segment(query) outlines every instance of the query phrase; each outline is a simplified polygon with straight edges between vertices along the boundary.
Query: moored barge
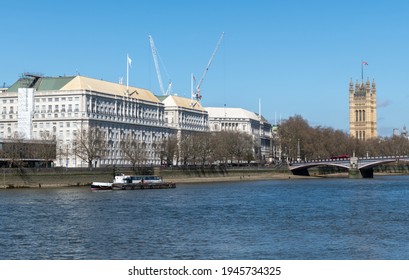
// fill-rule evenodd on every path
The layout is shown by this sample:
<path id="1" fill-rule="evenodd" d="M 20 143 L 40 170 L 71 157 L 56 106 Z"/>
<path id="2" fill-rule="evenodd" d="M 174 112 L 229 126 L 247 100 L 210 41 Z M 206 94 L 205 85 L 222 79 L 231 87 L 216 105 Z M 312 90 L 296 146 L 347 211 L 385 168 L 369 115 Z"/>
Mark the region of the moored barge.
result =
<path id="1" fill-rule="evenodd" d="M 122 174 L 114 177 L 113 183 L 93 182 L 91 185 L 91 190 L 132 190 L 155 189 L 165 189 L 176 188 L 176 184 L 172 182 L 168 182 L 164 181 L 160 176 L 144 175 L 126 175 Z"/>

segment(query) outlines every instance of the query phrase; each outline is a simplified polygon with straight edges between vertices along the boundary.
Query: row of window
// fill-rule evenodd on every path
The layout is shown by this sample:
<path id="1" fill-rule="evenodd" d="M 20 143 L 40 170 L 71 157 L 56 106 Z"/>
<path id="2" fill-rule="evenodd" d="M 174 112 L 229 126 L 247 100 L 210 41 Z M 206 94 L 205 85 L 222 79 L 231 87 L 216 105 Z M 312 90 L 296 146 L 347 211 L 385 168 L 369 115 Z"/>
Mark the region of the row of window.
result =
<path id="1" fill-rule="evenodd" d="M 221 125 L 221 130 L 240 130 L 239 127 L 239 123 L 226 123 L 222 122 Z M 245 124 L 242 124 L 242 128 L 241 131 L 245 131 L 247 127 Z M 216 123 L 215 127 L 217 131 L 218 129 L 218 125 Z"/>
<path id="2" fill-rule="evenodd" d="M 58 123 L 58 127 L 63 128 L 63 127 L 70 128 L 71 126 L 71 122 L 52 122 L 48 122 L 42 123 L 44 122 L 40 122 L 38 123 L 34 123 L 33 126 L 34 129 L 41 128 L 51 128 L 51 125 L 56 128 Z M 76 122 L 72 122 L 72 125 L 75 126 L 78 124 Z"/>
<path id="3" fill-rule="evenodd" d="M 35 105 L 35 113 L 40 113 L 64 112 L 79 112 L 79 104 L 74 104 L 74 110 L 73 108 L 73 104 L 68 104 L 68 106 L 65 105 L 67 104 L 55 104 L 53 108 L 53 105 L 49 105 L 47 106 L 43 104 L 42 106 L 41 104 L 41 110 L 40 112 L 40 107 L 39 105 Z"/>
<path id="4" fill-rule="evenodd" d="M 365 140 L 365 131 L 356 131 L 356 138 L 360 140 Z"/>
<path id="5" fill-rule="evenodd" d="M 93 100 L 88 100 L 86 105 L 89 111 L 93 113 L 109 115 L 120 116 L 124 116 L 137 118 L 154 119 L 158 118 L 162 119 L 163 115 L 163 110 L 158 110 L 158 107 L 147 107 L 134 103 L 125 102 L 125 103 L 120 102 L 118 103 L 106 101 Z"/>
<path id="6" fill-rule="evenodd" d="M 366 114 L 365 110 L 356 110 L 355 113 L 355 118 L 357 122 L 360 121 L 365 121 L 366 119 Z"/>
<path id="7" fill-rule="evenodd" d="M 77 96 L 75 97 L 56 97 L 52 98 L 50 97 L 48 98 L 44 97 L 40 98 L 40 97 L 35 98 L 35 102 L 38 103 L 43 102 L 57 102 L 74 101 L 79 101 L 79 97 Z M 10 103 L 12 103 L 12 99 L 11 98 Z M 5 100 L 3 100 L 3 103 L 5 103 Z"/>
<path id="8" fill-rule="evenodd" d="M 179 118 L 179 123 L 181 124 L 185 124 L 202 125 L 206 125 L 207 123 L 207 118 L 206 120 L 203 116 L 197 115 L 193 115 L 181 114 Z"/>

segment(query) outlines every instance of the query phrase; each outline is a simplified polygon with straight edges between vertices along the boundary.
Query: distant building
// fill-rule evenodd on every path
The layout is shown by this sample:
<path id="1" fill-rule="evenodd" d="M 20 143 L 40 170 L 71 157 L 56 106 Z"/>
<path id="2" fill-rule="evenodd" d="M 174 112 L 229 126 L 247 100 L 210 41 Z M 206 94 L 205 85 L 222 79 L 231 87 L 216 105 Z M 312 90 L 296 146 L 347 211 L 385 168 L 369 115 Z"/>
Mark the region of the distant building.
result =
<path id="1" fill-rule="evenodd" d="M 399 137 L 399 136 L 403 137 L 408 138 L 408 132 L 406 126 L 403 126 L 403 128 L 401 132 L 398 128 L 394 128 L 393 131 L 393 136 L 395 137 Z"/>
<path id="2" fill-rule="evenodd" d="M 408 132 L 406 126 L 404 126 L 402 130 L 401 135 L 402 136 L 407 138 L 408 136 Z"/>
<path id="3" fill-rule="evenodd" d="M 272 126 L 264 117 L 241 108 L 211 107 L 205 107 L 209 115 L 209 125 L 210 131 L 237 131 L 246 133 L 253 136 L 253 140 L 258 144 L 260 150 L 255 151 L 256 157 L 258 160 L 270 162 L 272 157 L 272 149 L 271 145 L 272 137 Z"/>
<path id="4" fill-rule="evenodd" d="M 350 136 L 361 140 L 365 140 L 375 138 L 377 137 L 377 130 L 376 107 L 376 85 L 374 80 L 371 85 L 368 78 L 365 84 L 363 81 L 360 83 L 356 82 L 355 87 L 351 79 L 349 86 L 349 102 L 350 124 Z"/>

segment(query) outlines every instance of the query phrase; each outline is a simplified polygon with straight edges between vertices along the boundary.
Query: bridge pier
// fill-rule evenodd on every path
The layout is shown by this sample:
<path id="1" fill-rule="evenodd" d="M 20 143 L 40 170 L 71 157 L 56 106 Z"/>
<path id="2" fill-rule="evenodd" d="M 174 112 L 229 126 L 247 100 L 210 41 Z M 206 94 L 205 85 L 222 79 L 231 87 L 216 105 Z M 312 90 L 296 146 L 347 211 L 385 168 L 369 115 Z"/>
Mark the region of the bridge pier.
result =
<path id="1" fill-rule="evenodd" d="M 352 169 L 352 167 L 349 171 L 349 178 L 353 179 L 368 178 L 373 178 L 373 170 L 372 168 L 364 169 L 358 170 L 360 169 Z"/>
<path id="2" fill-rule="evenodd" d="M 363 178 L 359 170 L 359 169 L 356 168 L 352 169 L 353 168 L 349 169 L 349 178 L 352 179 L 358 179 Z"/>
<path id="3" fill-rule="evenodd" d="M 350 161 L 349 178 L 353 179 L 366 178 L 373 178 L 373 169 L 372 167 L 368 168 L 364 168 L 360 169 L 358 167 L 358 158 L 356 157 L 352 157 L 351 156 Z"/>

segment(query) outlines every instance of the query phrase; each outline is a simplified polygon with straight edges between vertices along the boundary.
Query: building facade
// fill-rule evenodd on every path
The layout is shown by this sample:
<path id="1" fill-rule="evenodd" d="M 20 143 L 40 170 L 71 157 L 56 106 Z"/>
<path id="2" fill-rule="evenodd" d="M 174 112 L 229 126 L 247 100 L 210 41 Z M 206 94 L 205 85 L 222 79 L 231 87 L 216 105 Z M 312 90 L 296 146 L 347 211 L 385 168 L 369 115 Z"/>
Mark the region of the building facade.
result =
<path id="1" fill-rule="evenodd" d="M 165 108 L 165 122 L 168 127 L 176 130 L 179 135 L 182 131 L 189 132 L 189 131 L 200 132 L 204 132 L 209 130 L 208 118 L 208 114 L 207 112 L 198 101 L 174 95 L 170 95 L 166 96 L 158 96 L 158 99 L 164 104 Z"/>
<path id="2" fill-rule="evenodd" d="M 209 115 L 209 125 L 210 131 L 234 131 L 243 132 L 252 136 L 254 141 L 259 146 L 259 151 L 255 151 L 257 160 L 262 161 L 271 162 L 272 158 L 272 127 L 270 123 L 268 123 L 264 117 L 260 115 L 241 108 L 211 107 L 207 107 L 205 108 Z"/>
<path id="3" fill-rule="evenodd" d="M 54 141 L 56 149 L 53 161 L 55 166 L 70 167 L 105 166 L 127 166 L 135 164 L 126 149 L 136 150 L 141 149 L 143 154 L 142 159 L 138 164 L 145 165 L 161 165 L 162 143 L 175 134 L 180 143 L 184 136 L 196 132 L 220 131 L 225 130 L 240 131 L 251 135 L 258 148 L 254 150 L 257 161 L 271 161 L 272 153 L 271 147 L 272 127 L 262 116 L 239 108 L 203 108 L 198 101 L 174 95 L 164 96 L 156 96 L 148 90 L 81 76 L 57 77 L 44 77 L 36 75 L 26 74 L 11 86 L 0 93 L 0 101 L 2 113 L 0 119 L 0 140 L 15 141 Z M 96 137 L 101 142 L 92 158 L 87 157 L 84 152 Z M 88 139 L 83 138 L 84 133 L 88 134 Z"/>
<path id="4" fill-rule="evenodd" d="M 377 119 L 376 108 L 377 104 L 376 99 L 376 85 L 374 80 L 371 84 L 368 78 L 365 84 L 363 81 L 360 83 L 356 82 L 355 87 L 351 79 L 349 86 L 349 103 L 350 125 L 350 136 L 360 140 L 372 139 L 377 137 Z"/>
<path id="5" fill-rule="evenodd" d="M 168 137 L 169 130 L 165 123 L 165 108 L 158 98 L 149 91 L 141 88 L 127 87 L 123 85 L 81 76 L 63 77 L 42 77 L 29 75 L 22 78 L 0 95 L 0 104 L 2 104 L 2 116 L 0 120 L 0 138 L 9 139 L 16 137 L 27 139 L 55 139 L 57 147 L 55 163 L 57 166 L 76 167 L 85 167 L 89 164 L 84 157 L 79 155 L 77 148 L 78 134 L 82 131 L 88 131 L 92 128 L 96 128 L 101 131 L 102 139 L 106 144 L 99 154 L 95 161 L 95 166 L 108 165 L 125 165 L 129 164 L 121 147 L 121 142 L 130 139 L 143 143 L 146 153 L 143 164 L 158 164 L 159 161 L 155 147 L 163 138 Z"/>

